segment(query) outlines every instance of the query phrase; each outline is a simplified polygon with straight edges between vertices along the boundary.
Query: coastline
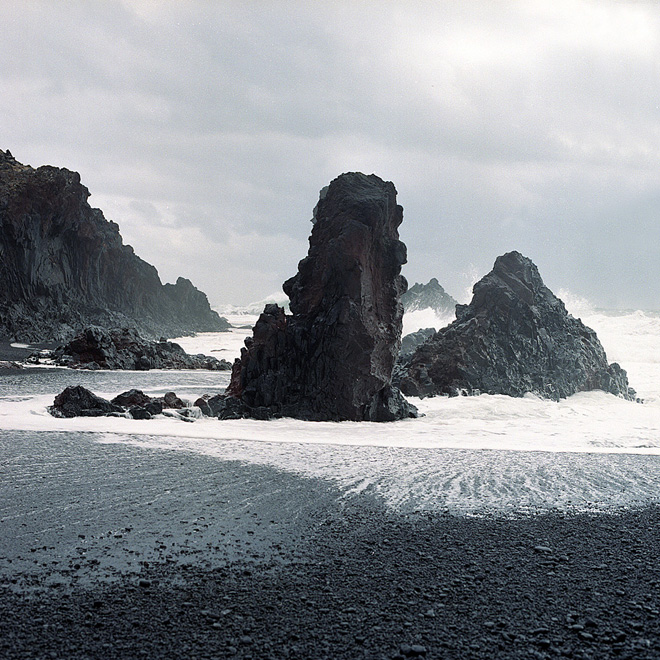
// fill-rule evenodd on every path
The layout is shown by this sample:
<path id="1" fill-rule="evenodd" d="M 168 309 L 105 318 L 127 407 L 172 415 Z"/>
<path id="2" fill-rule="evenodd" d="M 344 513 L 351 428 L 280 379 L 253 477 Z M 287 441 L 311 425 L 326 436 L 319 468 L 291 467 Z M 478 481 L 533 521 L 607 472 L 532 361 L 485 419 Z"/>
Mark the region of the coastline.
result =
<path id="1" fill-rule="evenodd" d="M 33 458 L 24 454 L 20 434 L 2 433 L 0 440 L 19 444 L 6 465 L 14 478 L 0 481 L 3 539 L 0 566 L 0 653 L 7 658 L 304 658 L 460 657 L 465 658 L 655 658 L 660 652 L 660 593 L 660 507 L 651 504 L 624 512 L 588 514 L 548 513 L 517 518 L 456 516 L 440 513 L 397 513 L 368 493 L 347 494 L 325 480 L 304 478 L 273 468 L 188 454 L 91 443 L 73 434 L 39 434 L 38 441 L 55 446 L 74 443 L 80 464 L 52 461 L 46 472 L 39 462 L 40 448 L 33 446 Z"/>

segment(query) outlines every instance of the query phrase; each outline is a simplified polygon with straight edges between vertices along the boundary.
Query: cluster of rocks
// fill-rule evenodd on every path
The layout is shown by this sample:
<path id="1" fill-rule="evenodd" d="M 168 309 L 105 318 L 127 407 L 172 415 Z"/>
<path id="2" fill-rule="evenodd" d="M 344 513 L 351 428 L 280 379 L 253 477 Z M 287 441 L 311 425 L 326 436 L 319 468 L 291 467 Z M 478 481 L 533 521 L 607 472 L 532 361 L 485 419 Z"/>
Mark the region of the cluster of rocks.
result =
<path id="1" fill-rule="evenodd" d="M 636 393 L 629 387 L 626 372 L 616 363 L 608 364 L 605 352 L 595 332 L 567 313 L 563 303 L 544 285 L 537 268 L 531 260 L 517 252 L 510 252 L 498 258 L 492 271 L 475 284 L 470 305 L 457 305 L 457 319 L 423 344 L 407 359 L 398 373 L 401 390 L 408 396 L 422 396 L 491 393 L 520 397 L 529 392 L 555 400 L 583 391 L 599 389 L 633 401 Z"/>
<path id="2" fill-rule="evenodd" d="M 403 311 L 400 297 L 408 285 L 399 272 L 406 261 L 406 249 L 397 232 L 404 213 L 397 203 L 395 186 L 374 175 L 348 173 L 340 176 L 323 189 L 315 209 L 308 256 L 299 263 L 298 273 L 282 286 L 290 301 L 290 316 L 276 304 L 267 305 L 234 366 L 227 394 L 227 405 L 248 417 L 254 410 L 267 411 L 269 416 L 285 416 L 311 420 L 388 421 L 416 416 L 416 411 L 391 384 L 392 371 L 399 351 Z"/>
<path id="3" fill-rule="evenodd" d="M 393 184 L 376 176 L 353 172 L 340 175 L 322 190 L 314 214 L 308 254 L 299 264 L 297 274 L 282 285 L 290 301 L 290 314 L 277 304 L 267 304 L 233 366 L 228 390 L 203 406 L 206 413 L 223 419 L 289 417 L 310 420 L 392 421 L 416 416 L 417 410 L 401 395 L 418 396 L 493 393 L 521 396 L 529 392 L 555 400 L 585 390 L 599 389 L 633 400 L 635 396 L 620 365 L 609 363 L 595 332 L 568 314 L 562 302 L 545 286 L 533 262 L 516 251 L 497 258 L 493 271 L 476 284 L 470 305 L 456 305 L 457 320 L 437 332 L 428 327 L 401 340 L 402 312 L 429 308 L 444 314 L 456 304 L 435 279 L 408 289 L 400 271 L 408 256 L 397 231 L 404 215 Z M 69 311 L 72 295 L 97 309 L 129 311 L 166 326 L 178 314 L 192 320 L 187 329 L 218 330 L 219 317 L 209 310 L 207 298 L 186 281 L 162 286 L 155 270 L 123 246 L 116 226 L 87 204 L 88 193 L 75 173 L 47 167 L 36 170 L 19 164 L 6 152 L 0 152 L 0 236 L 4 259 L 0 267 L 0 325 L 8 323 L 2 315 L 8 301 L 35 301 Z M 132 369 L 169 368 L 229 369 L 228 362 L 205 356 L 187 356 L 179 346 L 168 341 L 147 342 L 133 329 L 110 330 L 90 326 L 51 355 L 56 363 L 79 368 Z M 162 304 L 164 299 L 178 301 L 174 307 Z"/>
<path id="4" fill-rule="evenodd" d="M 52 416 L 60 418 L 114 416 L 138 419 L 148 419 L 161 414 L 185 421 L 191 421 L 205 417 L 212 417 L 224 420 L 245 418 L 268 419 L 272 416 L 267 408 L 247 408 L 232 398 L 224 395 L 202 395 L 191 404 L 181 399 L 172 391 L 161 397 L 152 397 L 137 389 L 132 389 L 122 393 L 110 400 L 100 397 L 81 385 L 67 387 L 55 397 L 53 405 L 48 407 L 48 411 Z"/>
<path id="5" fill-rule="evenodd" d="M 202 354 L 192 355 L 187 354 L 180 345 L 162 338 L 156 342 L 143 339 L 135 329 L 123 328 L 109 330 L 96 326 L 90 326 L 64 345 L 57 348 L 46 356 L 58 365 L 79 369 L 139 370 L 160 369 L 187 369 L 228 370 L 232 368 L 229 362 Z"/>
<path id="6" fill-rule="evenodd" d="M 189 406 L 173 392 L 168 392 L 162 397 L 150 397 L 140 390 L 132 389 L 117 396 L 110 400 L 105 399 L 96 395 L 84 387 L 78 385 L 68 387 L 55 397 L 53 405 L 48 408 L 48 412 L 55 417 L 63 418 L 112 416 L 125 417 L 136 419 L 150 419 L 156 415 L 162 414 L 180 419 L 189 420 L 202 416 L 198 408 Z"/>
<path id="7" fill-rule="evenodd" d="M 14 341 L 65 341 L 86 326 L 92 324 L 107 327 L 131 326 L 152 337 L 163 335 L 179 336 L 195 332 L 228 330 L 230 324 L 211 309 L 206 295 L 195 288 L 189 280 L 180 277 L 175 284 L 162 284 L 155 268 L 138 257 L 130 246 L 123 244 L 118 225 L 105 219 L 102 212 L 88 205 L 89 190 L 81 184 L 79 173 L 51 166 L 43 166 L 36 169 L 18 162 L 9 151 L 0 151 L 0 325 L 0 335 Z"/>

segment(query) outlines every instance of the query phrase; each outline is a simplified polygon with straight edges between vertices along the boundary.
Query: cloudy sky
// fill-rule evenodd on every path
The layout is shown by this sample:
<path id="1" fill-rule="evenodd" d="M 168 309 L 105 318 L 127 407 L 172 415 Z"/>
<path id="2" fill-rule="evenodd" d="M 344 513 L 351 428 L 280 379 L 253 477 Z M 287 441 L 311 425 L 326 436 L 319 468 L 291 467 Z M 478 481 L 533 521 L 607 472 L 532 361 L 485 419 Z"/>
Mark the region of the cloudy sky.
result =
<path id="1" fill-rule="evenodd" d="M 566 289 L 601 306 L 660 308 L 660 2 L 555 1 L 289 1 L 1 0 L 0 5 L 0 146 L 29 165 L 53 164 L 78 171 L 92 194 L 90 202 L 119 224 L 124 241 L 158 269 L 164 282 L 187 276 L 217 305 L 246 303 L 280 290 L 306 253 L 312 211 L 320 189 L 341 172 L 359 170 L 394 182 L 405 213 L 400 235 L 409 248 L 404 273 L 411 283 L 437 277 L 449 292 L 462 300 L 471 281 L 489 271 L 497 255 L 516 248 L 534 260 L 552 290 Z"/>

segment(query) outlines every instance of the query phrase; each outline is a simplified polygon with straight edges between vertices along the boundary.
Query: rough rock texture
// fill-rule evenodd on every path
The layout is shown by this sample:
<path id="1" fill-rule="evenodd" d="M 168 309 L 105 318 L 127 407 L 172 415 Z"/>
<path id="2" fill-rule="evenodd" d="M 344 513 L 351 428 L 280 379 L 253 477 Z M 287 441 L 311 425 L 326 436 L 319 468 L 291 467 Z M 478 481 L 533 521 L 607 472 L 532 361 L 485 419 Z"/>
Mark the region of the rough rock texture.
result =
<path id="1" fill-rule="evenodd" d="M 230 362 L 201 354 L 189 355 L 178 344 L 164 340 L 153 342 L 144 339 L 133 329 L 128 328 L 107 330 L 97 326 L 90 326 L 65 345 L 58 348 L 50 355 L 58 365 L 74 368 L 124 370 L 179 369 L 230 370 L 231 366 Z"/>
<path id="2" fill-rule="evenodd" d="M 290 301 L 291 316 L 276 305 L 267 305 L 233 370 L 227 396 L 240 401 L 246 416 L 288 416 L 313 420 L 358 420 L 387 421 L 415 415 L 415 411 L 391 385 L 391 374 L 399 350 L 403 310 L 399 297 L 408 287 L 399 270 L 406 261 L 406 246 L 399 240 L 398 227 L 402 220 L 402 208 L 397 203 L 394 185 L 373 175 L 349 173 L 340 176 L 322 191 L 314 216 L 308 256 L 299 263 L 299 272 L 282 286 Z"/>
<path id="3" fill-rule="evenodd" d="M 600 389 L 628 399 L 634 399 L 634 391 L 629 388 L 626 372 L 615 363 L 608 365 L 605 352 L 594 331 L 567 313 L 564 304 L 544 284 L 533 261 L 516 252 L 510 252 L 498 258 L 492 271 L 475 285 L 471 304 L 457 306 L 457 320 L 441 330 L 414 353 L 405 367 L 400 386 L 404 394 L 418 396 L 482 392 L 521 396 L 529 392 L 557 400 L 581 391 Z"/>
<path id="4" fill-rule="evenodd" d="M 401 301 L 405 312 L 410 312 L 425 309 L 432 309 L 439 314 L 445 314 L 454 312 L 457 301 L 445 291 L 436 278 L 432 278 L 427 284 L 416 283 L 411 287 L 401 296 Z"/>
<path id="5" fill-rule="evenodd" d="M 163 285 L 155 268 L 135 255 L 131 247 L 123 244 L 117 224 L 106 220 L 100 210 L 92 208 L 88 203 L 89 191 L 81 184 L 79 173 L 46 165 L 35 169 L 17 162 L 10 153 L 0 150 L 0 336 L 22 341 L 67 340 L 86 325 L 94 324 L 106 327 L 133 326 L 150 336 L 175 336 L 200 331 L 220 331 L 230 326 L 210 308 L 206 296 L 185 279 L 179 278 L 176 284 Z"/>
<path id="6" fill-rule="evenodd" d="M 115 416 L 146 420 L 150 419 L 155 415 L 162 414 L 185 421 L 192 421 L 197 417 L 201 417 L 201 411 L 195 406 L 190 407 L 173 392 L 168 392 L 162 397 L 150 397 L 140 390 L 132 389 L 117 396 L 111 401 L 101 398 L 82 386 L 78 385 L 68 387 L 55 397 L 53 405 L 48 408 L 48 412 L 55 417 L 66 418 L 81 416 Z"/>
<path id="7" fill-rule="evenodd" d="M 436 333 L 435 328 L 422 328 L 403 337 L 401 341 L 401 346 L 399 356 L 400 359 L 408 357 L 414 353 L 416 349 Z"/>
<path id="8" fill-rule="evenodd" d="M 122 412 L 122 408 L 96 395 L 82 386 L 69 386 L 65 390 L 55 397 L 53 405 L 47 409 L 51 415 L 57 417 L 70 418 L 78 416 L 104 416 L 109 414 Z"/>

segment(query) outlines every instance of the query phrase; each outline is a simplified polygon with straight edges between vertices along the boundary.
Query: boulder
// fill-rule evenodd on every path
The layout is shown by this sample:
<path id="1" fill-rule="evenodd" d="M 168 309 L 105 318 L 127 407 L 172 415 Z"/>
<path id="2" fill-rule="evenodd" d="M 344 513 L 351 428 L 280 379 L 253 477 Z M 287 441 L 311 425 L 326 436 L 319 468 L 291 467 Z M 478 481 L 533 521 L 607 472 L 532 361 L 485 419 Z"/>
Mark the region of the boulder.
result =
<path id="1" fill-rule="evenodd" d="M 178 344 L 161 339 L 157 342 L 146 340 L 135 329 L 125 328 L 107 330 L 97 326 L 89 326 L 65 345 L 57 348 L 51 356 L 55 363 L 72 368 L 122 370 L 179 369 L 229 370 L 232 366 L 229 362 L 205 355 L 188 355 Z"/>
<path id="2" fill-rule="evenodd" d="M 423 397 L 441 394 L 478 393 L 504 394 L 519 397 L 531 392 L 554 401 L 582 391 L 600 389 L 628 399 L 634 399 L 635 393 L 628 385 L 626 373 L 618 364 L 608 364 L 605 352 L 595 332 L 567 313 L 565 306 L 544 284 L 534 263 L 516 251 L 498 257 L 492 271 L 474 285 L 471 304 L 457 306 L 457 319 L 419 347 L 403 366 L 399 387 L 406 395 Z"/>
<path id="3" fill-rule="evenodd" d="M 193 405 L 199 408 L 202 414 L 203 415 L 209 417 L 214 416 L 208 403 L 209 396 L 207 395 L 198 398 Z"/>
<path id="4" fill-rule="evenodd" d="M 70 418 L 78 416 L 102 416 L 113 413 L 119 413 L 124 412 L 122 408 L 94 394 L 82 386 L 69 386 L 65 390 L 55 397 L 53 405 L 48 408 L 49 413 L 55 417 Z"/>
<path id="5" fill-rule="evenodd" d="M 436 278 L 432 278 L 427 284 L 416 283 L 405 292 L 400 298 L 404 308 L 404 312 L 411 312 L 426 309 L 431 309 L 439 315 L 446 315 L 454 312 L 457 301 L 445 291 Z"/>
<path id="6" fill-rule="evenodd" d="M 114 397 L 111 401 L 114 405 L 125 407 L 144 406 L 152 401 L 151 397 L 150 397 L 140 390 L 132 389 Z"/>
<path id="7" fill-rule="evenodd" d="M 398 228 L 403 218 L 402 209 L 397 203 L 395 186 L 374 175 L 348 173 L 340 176 L 322 191 L 314 215 L 308 256 L 299 263 L 298 273 L 283 284 L 290 301 L 290 316 L 276 304 L 266 306 L 233 368 L 227 396 L 239 401 L 241 405 L 223 403 L 223 414 L 255 416 L 287 416 L 311 420 L 353 420 L 388 421 L 416 415 L 416 411 L 391 384 L 392 371 L 399 351 L 403 310 L 399 297 L 408 287 L 399 270 L 406 261 L 406 247 L 399 239 Z"/>
<path id="8" fill-rule="evenodd" d="M 150 397 L 140 390 L 132 389 L 123 393 L 108 401 L 96 395 L 82 386 L 68 387 L 55 398 L 53 405 L 48 408 L 48 412 L 55 417 L 98 416 L 129 416 L 135 419 L 150 419 L 154 416 L 162 413 L 164 407 L 177 409 L 177 415 L 194 417 L 202 415 L 198 408 L 189 414 L 186 404 L 173 392 L 169 392 L 161 398 L 154 398 Z"/>
<path id="9" fill-rule="evenodd" d="M 139 406 L 132 406 L 128 412 L 132 419 L 147 420 L 152 418 L 151 412 L 148 412 L 146 408 Z"/>
<path id="10" fill-rule="evenodd" d="M 186 404 L 173 392 L 167 392 L 163 398 L 163 407 L 171 409 L 182 409 L 186 408 Z"/>
<path id="11" fill-rule="evenodd" d="M 105 219 L 101 211 L 88 204 L 89 191 L 81 182 L 79 174 L 62 168 L 43 166 L 36 169 L 18 162 L 9 151 L 0 151 L 0 303 L 0 335 L 19 341 L 66 341 L 88 325 L 137 327 L 145 336 L 156 337 L 160 333 L 177 336 L 203 331 L 220 331 L 229 329 L 229 323 L 212 310 L 205 295 L 185 279 L 179 278 L 176 283 L 163 285 L 155 268 L 138 257 L 130 246 L 123 244 L 118 225 Z"/>

